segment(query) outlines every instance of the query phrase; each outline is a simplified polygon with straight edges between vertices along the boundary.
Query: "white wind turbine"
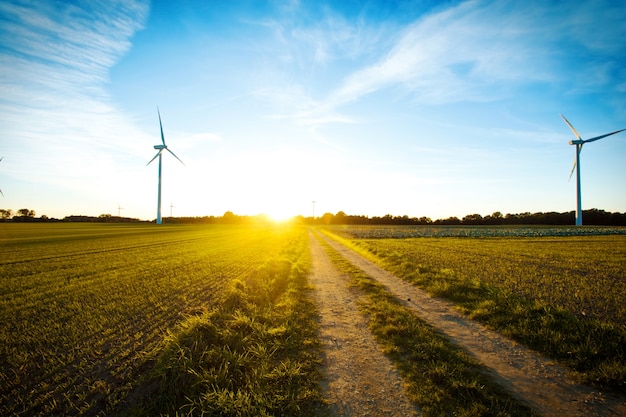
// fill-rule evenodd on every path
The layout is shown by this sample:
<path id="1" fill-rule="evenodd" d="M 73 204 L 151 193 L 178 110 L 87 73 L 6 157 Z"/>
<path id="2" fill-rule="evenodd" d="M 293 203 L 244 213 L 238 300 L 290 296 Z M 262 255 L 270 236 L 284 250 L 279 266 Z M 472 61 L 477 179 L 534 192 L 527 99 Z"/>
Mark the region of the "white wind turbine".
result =
<path id="1" fill-rule="evenodd" d="M 582 206 L 581 187 L 580 164 L 580 154 L 585 143 L 592 142 L 615 134 L 626 130 L 624 129 L 613 132 L 585 140 L 584 141 L 575 129 L 565 117 L 561 114 L 562 118 L 569 127 L 577 139 L 569 142 L 570 145 L 576 145 L 576 151 L 574 164 L 570 173 L 570 180 L 575 168 L 577 173 L 576 182 L 577 209 L 576 212 L 576 225 L 578 226 L 582 225 Z"/>
<path id="2" fill-rule="evenodd" d="M 162 163 L 162 154 L 163 150 L 166 150 L 172 154 L 181 164 L 185 165 L 167 146 L 165 143 L 162 125 L 160 112 L 157 106 L 157 108 L 159 119 L 160 129 L 162 144 L 154 145 L 154 149 L 158 150 L 157 154 L 146 164 L 146 166 L 153 162 L 157 157 L 159 158 L 158 179 L 158 194 L 157 215 L 156 224 L 162 224 L 161 209 L 161 185 Z"/>

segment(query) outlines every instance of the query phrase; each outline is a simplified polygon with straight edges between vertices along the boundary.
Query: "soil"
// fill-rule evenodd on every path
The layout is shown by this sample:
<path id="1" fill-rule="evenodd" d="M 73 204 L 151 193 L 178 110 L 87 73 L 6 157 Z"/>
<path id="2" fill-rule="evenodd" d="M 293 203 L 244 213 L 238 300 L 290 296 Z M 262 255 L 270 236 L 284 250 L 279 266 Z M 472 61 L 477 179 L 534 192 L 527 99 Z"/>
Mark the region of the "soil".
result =
<path id="1" fill-rule="evenodd" d="M 432 296 L 386 271 L 335 241 L 321 235 L 321 237 L 351 263 L 382 284 L 409 308 L 484 365 L 492 378 L 522 403 L 544 416 L 571 416 L 575 417 L 626 416 L 626 396 L 602 393 L 590 387 L 578 384 L 569 376 L 567 370 L 544 357 L 464 316 L 449 302 Z M 408 400 L 397 371 L 379 349 L 356 305 L 357 293 L 347 287 L 347 278 L 334 267 L 315 236 L 311 233 L 310 242 L 313 268 L 311 279 L 320 312 L 320 329 L 325 351 L 324 371 L 326 375 L 325 387 L 331 411 L 335 416 L 404 416 L 419 415 L 419 409 Z"/>
<path id="2" fill-rule="evenodd" d="M 388 358 L 382 353 L 368 328 L 366 320 L 359 312 L 356 302 L 359 295 L 355 290 L 348 287 L 349 277 L 339 272 L 333 265 L 316 238 L 311 235 L 310 242 L 312 261 L 312 273 L 309 282 L 314 286 L 316 301 L 320 312 L 319 323 L 324 355 L 324 372 L 326 379 L 322 382 L 332 416 L 408 416 L 419 415 L 417 408 L 409 401 L 403 388 L 401 378 Z"/>

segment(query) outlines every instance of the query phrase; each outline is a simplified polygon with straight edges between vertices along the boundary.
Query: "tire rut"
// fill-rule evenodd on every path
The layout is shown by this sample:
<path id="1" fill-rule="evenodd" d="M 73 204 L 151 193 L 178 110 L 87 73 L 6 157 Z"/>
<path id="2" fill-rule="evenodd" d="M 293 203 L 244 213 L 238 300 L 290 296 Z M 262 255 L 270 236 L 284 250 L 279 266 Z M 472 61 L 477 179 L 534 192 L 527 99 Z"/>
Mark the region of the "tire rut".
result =
<path id="1" fill-rule="evenodd" d="M 324 362 L 322 371 L 325 376 L 322 386 L 329 404 L 329 410 L 332 416 L 368 416 L 372 417 L 411 416 L 419 415 L 417 408 L 409 400 L 404 391 L 401 377 L 389 359 L 385 357 L 368 328 L 367 321 L 359 312 L 357 301 L 359 294 L 348 287 L 348 277 L 338 271 L 333 265 L 318 240 L 310 233 L 310 245 L 312 264 L 312 271 L 310 281 L 314 288 L 314 294 L 320 313 L 319 320 Z"/>
<path id="2" fill-rule="evenodd" d="M 361 269 L 371 278 L 381 283 L 406 306 L 415 311 L 417 315 L 439 330 L 455 343 L 459 345 L 486 367 L 491 377 L 520 401 L 544 416 L 598 417 L 603 416 L 626 416 L 626 398 L 601 393 L 590 387 L 578 384 L 569 377 L 567 370 L 552 361 L 464 316 L 450 302 L 430 296 L 424 291 L 386 271 L 334 240 L 322 235 L 322 239 L 351 263 Z"/>

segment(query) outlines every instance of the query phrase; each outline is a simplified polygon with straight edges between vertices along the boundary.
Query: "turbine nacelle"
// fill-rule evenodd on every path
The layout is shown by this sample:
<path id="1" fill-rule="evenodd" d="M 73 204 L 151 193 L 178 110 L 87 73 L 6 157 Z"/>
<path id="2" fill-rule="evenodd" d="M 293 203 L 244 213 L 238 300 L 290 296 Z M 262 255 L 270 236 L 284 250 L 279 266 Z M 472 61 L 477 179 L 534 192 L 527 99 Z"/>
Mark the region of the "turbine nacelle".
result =
<path id="1" fill-rule="evenodd" d="M 575 140 L 573 141 L 569 141 L 569 144 L 572 145 L 581 145 L 585 143 L 585 141 L 583 140 Z M 155 147 L 156 149 L 156 146 Z"/>
<path id="2" fill-rule="evenodd" d="M 157 149 L 162 150 L 167 148 L 167 146 L 163 144 L 159 144 L 161 145 L 154 145 L 154 149 Z"/>

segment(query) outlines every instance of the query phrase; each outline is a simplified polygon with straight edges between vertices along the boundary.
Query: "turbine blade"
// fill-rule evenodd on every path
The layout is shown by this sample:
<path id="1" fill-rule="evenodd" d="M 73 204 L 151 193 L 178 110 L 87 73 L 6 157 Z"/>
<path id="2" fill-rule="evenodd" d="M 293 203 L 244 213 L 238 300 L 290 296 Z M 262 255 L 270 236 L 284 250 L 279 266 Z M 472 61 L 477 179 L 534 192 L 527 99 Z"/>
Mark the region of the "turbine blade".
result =
<path id="1" fill-rule="evenodd" d="M 175 155 L 169 148 L 164 148 L 169 152 L 184 165 L 185 165 L 182 160 Z"/>
<path id="2" fill-rule="evenodd" d="M 0 190 L 0 194 L 4 197 L 4 195 L 2 191 L 3 190 Z"/>
<path id="3" fill-rule="evenodd" d="M 561 116 L 562 118 L 569 127 L 576 137 L 580 140 L 582 140 L 581 136 L 578 133 L 575 129 L 565 117 L 561 114 Z"/>
<path id="4" fill-rule="evenodd" d="M 585 143 L 590 142 L 592 142 L 615 134 L 626 130 L 626 129 L 621 129 L 623 130 L 620 130 L 610 133 L 596 137 L 590 139 L 584 140 Z"/>
<path id="5" fill-rule="evenodd" d="M 164 137 L 162 125 L 160 113 L 158 106 L 157 105 L 157 109 L 159 118 L 160 130 L 162 142 L 165 147 L 165 142 Z"/>
<path id="6" fill-rule="evenodd" d="M 162 150 L 162 149 L 157 152 L 157 154 L 145 165 L 147 166 L 152 162 L 161 154 Z"/>
<path id="7" fill-rule="evenodd" d="M 576 167 L 576 160 L 574 160 L 574 163 L 571 170 L 570 174 L 568 178 L 568 181 L 570 181 L 574 171 Z"/>

